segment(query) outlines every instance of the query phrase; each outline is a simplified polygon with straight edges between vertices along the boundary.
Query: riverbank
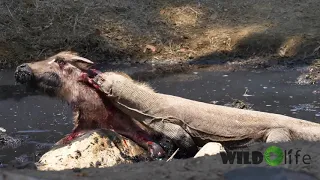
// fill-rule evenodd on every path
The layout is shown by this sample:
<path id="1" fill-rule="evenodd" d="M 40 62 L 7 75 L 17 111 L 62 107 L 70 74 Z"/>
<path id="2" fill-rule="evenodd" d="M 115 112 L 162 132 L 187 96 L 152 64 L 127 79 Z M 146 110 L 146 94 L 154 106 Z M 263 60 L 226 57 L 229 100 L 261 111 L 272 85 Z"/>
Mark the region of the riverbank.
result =
<path id="1" fill-rule="evenodd" d="M 140 1 L 135 0 L 105 1 L 101 0 L 90 2 L 84 0 L 68 1 L 63 0 L 47 1 L 31 0 L 15 1 L 5 0 L 0 3 L 0 43 L 0 68 L 9 68 L 21 63 L 37 60 L 56 53 L 62 50 L 74 50 L 96 62 L 111 63 L 137 63 L 170 64 L 174 63 L 201 64 L 225 64 L 246 59 L 251 59 L 251 65 L 257 64 L 262 58 L 272 64 L 285 63 L 289 61 L 295 63 L 305 62 L 310 63 L 319 56 L 319 10 L 320 2 L 315 0 L 308 0 L 303 2 L 274 0 L 268 1 L 258 0 L 230 1 L 226 2 L 221 0 L 215 1 L 203 0 L 193 1 L 189 0 L 161 1 L 144 0 Z"/>

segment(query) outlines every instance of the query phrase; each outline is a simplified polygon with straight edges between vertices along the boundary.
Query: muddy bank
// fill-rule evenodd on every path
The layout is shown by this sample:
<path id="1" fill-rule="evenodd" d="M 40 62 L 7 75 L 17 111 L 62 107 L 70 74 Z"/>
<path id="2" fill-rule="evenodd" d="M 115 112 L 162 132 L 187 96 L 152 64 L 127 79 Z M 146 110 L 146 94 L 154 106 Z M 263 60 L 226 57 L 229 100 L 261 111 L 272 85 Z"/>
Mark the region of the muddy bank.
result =
<path id="1" fill-rule="evenodd" d="M 188 61 L 194 63 L 202 62 L 206 64 L 208 59 L 214 63 L 241 60 L 251 57 L 266 57 L 272 60 L 284 61 L 288 59 L 304 59 L 310 57 L 317 57 L 319 52 L 319 10 L 320 2 L 316 0 L 298 1 L 265 1 L 261 0 L 227 1 L 220 0 L 216 1 L 204 0 L 194 1 L 188 0 L 160 1 L 144 0 L 140 1 L 134 0 L 107 1 L 101 0 L 91 2 L 83 0 L 72 1 L 60 0 L 41 1 L 37 0 L 24 0 L 20 1 L 2 0 L 0 4 L 0 68 L 11 67 L 26 61 L 31 61 L 52 55 L 58 51 L 68 49 L 78 51 L 82 55 L 98 62 L 119 62 L 136 63 L 151 62 L 164 63 L 182 61 Z"/>
<path id="2" fill-rule="evenodd" d="M 272 145 L 276 145 L 284 150 L 291 150 L 295 153 L 297 150 L 301 150 L 297 164 L 295 159 L 290 164 L 288 159 L 275 167 L 269 166 L 264 160 L 259 164 L 224 164 L 220 155 L 200 157 L 183 160 L 173 160 L 169 162 L 160 161 L 156 162 L 146 162 L 127 165 L 123 164 L 114 167 L 97 169 L 95 168 L 68 170 L 56 172 L 52 171 L 46 172 L 42 172 L 31 170 L 22 170 L 4 171 L 0 172 L 2 177 L 6 177 L 7 180 L 16 178 L 21 180 L 28 179 L 36 180 L 41 179 L 57 179 L 101 179 L 101 177 L 106 177 L 112 179 L 135 179 L 140 180 L 141 178 L 154 179 L 177 179 L 177 178 L 202 180 L 207 179 L 225 179 L 229 180 L 246 179 L 290 179 L 298 180 L 299 179 L 307 179 L 314 180 L 320 178 L 319 171 L 319 143 L 311 143 L 300 141 L 295 142 L 274 144 L 262 144 L 253 146 L 246 150 L 250 152 L 255 151 L 259 151 L 263 153 L 266 149 Z M 311 159 L 310 161 L 304 161 L 308 163 L 308 165 L 301 160 L 304 155 L 309 155 Z M 293 153 L 290 158 L 295 158 Z"/>

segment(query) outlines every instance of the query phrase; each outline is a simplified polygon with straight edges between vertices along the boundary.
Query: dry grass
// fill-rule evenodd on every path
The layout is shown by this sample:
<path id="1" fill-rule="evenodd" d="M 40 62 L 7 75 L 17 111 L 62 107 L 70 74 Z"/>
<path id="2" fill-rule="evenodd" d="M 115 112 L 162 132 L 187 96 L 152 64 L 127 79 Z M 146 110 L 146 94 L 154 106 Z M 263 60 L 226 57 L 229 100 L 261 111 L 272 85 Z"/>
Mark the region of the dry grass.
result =
<path id="1" fill-rule="evenodd" d="M 165 60 L 195 60 L 205 57 L 209 58 L 213 56 L 223 54 L 227 57 L 275 56 L 280 57 L 304 57 L 311 54 L 318 56 L 320 35 L 318 18 L 320 14 L 319 8 L 320 2 L 316 0 L 297 1 L 293 0 L 284 1 L 242 0 L 223 1 L 199 0 L 195 1 L 187 0 L 162 1 L 142 0 L 121 0 L 117 1 L 105 0 L 86 1 L 82 0 L 25 0 L 18 1 L 10 0 L 1 0 L 0 5 L 0 67 L 14 66 L 22 62 L 36 60 L 60 51 L 68 49 L 77 51 L 82 55 L 101 62 L 119 61 L 152 60 L 160 61 Z"/>

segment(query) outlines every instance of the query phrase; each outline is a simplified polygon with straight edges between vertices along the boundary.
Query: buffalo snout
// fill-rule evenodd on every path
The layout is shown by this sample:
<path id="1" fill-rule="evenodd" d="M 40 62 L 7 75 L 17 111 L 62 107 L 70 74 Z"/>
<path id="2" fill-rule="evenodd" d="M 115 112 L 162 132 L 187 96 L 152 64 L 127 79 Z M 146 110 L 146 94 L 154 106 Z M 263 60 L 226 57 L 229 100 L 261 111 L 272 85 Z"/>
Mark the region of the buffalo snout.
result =
<path id="1" fill-rule="evenodd" d="M 32 69 L 28 66 L 29 65 L 25 63 L 20 65 L 16 68 L 16 70 L 14 74 L 16 81 L 23 84 L 29 82 L 33 78 L 33 74 Z"/>

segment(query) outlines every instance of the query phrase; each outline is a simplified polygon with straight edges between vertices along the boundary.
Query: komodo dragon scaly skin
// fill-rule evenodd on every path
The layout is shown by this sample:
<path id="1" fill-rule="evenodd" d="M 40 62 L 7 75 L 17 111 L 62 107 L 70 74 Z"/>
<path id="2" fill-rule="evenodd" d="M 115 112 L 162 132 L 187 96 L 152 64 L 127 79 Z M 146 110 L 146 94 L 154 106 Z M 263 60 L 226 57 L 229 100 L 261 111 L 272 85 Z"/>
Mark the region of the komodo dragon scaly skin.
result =
<path id="1" fill-rule="evenodd" d="M 282 142 L 300 139 L 310 141 L 316 141 L 320 140 L 320 124 L 315 123 L 282 115 L 249 110 L 238 109 L 234 108 L 210 104 L 191 100 L 175 96 L 155 92 L 151 88 L 144 84 L 135 81 L 123 75 L 113 72 L 107 72 L 97 75 L 93 80 L 98 86 L 120 110 L 139 121 L 144 123 L 151 127 L 155 127 L 154 123 L 171 123 L 179 126 L 189 133 L 197 145 L 200 146 L 209 141 L 222 143 L 225 147 L 231 144 L 238 144 L 240 146 L 248 142 L 255 142 L 259 141 L 266 142 Z"/>

